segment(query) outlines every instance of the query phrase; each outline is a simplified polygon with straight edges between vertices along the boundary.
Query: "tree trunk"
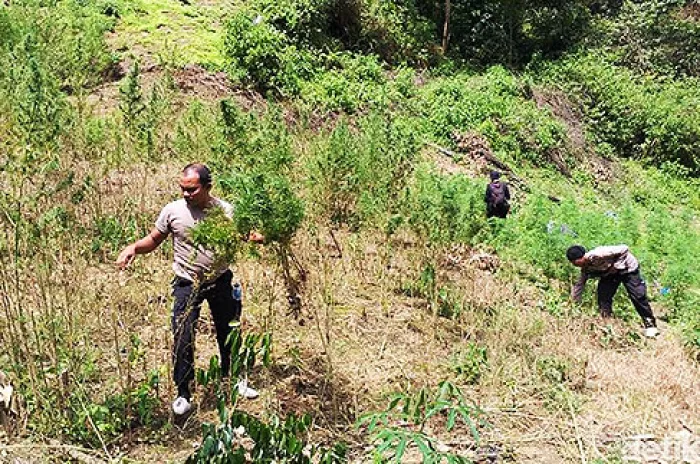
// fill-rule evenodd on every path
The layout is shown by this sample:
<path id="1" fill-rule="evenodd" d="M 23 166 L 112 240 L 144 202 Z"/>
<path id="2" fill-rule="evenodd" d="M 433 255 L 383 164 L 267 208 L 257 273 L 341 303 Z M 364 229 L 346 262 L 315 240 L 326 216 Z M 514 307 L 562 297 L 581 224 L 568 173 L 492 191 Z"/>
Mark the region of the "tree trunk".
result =
<path id="1" fill-rule="evenodd" d="M 448 46 L 449 40 L 449 24 L 450 16 L 451 4 L 450 0 L 445 0 L 445 16 L 443 29 L 442 44 L 442 51 L 443 55 L 447 53 Z"/>

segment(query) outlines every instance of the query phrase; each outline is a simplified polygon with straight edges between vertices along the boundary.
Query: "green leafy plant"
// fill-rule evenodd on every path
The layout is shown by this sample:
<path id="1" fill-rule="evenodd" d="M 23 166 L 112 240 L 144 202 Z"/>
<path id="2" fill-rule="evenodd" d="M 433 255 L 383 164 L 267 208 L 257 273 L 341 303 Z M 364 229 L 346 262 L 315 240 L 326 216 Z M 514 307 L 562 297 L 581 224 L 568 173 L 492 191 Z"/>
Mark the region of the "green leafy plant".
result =
<path id="1" fill-rule="evenodd" d="M 218 427 L 207 423 L 203 425 L 204 440 L 198 450 L 187 459 L 186 463 L 207 463 L 214 462 L 245 463 L 249 462 L 270 463 L 278 462 L 289 463 L 309 464 L 317 462 L 327 464 L 332 464 L 346 462 L 345 456 L 346 452 L 344 445 L 339 444 L 329 449 L 309 444 L 302 436 L 312 423 L 308 415 L 300 417 L 290 415 L 284 420 L 274 417 L 266 423 L 245 412 L 233 410 Z M 251 450 L 246 450 L 240 443 L 239 439 L 245 435 L 255 443 Z"/>
<path id="2" fill-rule="evenodd" d="M 225 43 L 226 53 L 231 63 L 229 72 L 235 79 L 252 85 L 263 92 L 271 90 L 283 95 L 298 93 L 301 79 L 307 79 L 313 71 L 315 63 L 314 55 L 295 46 L 286 34 L 262 16 L 251 9 L 241 9 L 228 22 Z"/>
<path id="3" fill-rule="evenodd" d="M 236 229 L 241 236 L 247 236 L 252 231 L 261 232 L 266 243 L 270 244 L 279 263 L 287 289 L 291 312 L 298 315 L 301 310 L 301 285 L 305 277 L 305 271 L 293 253 L 291 243 L 304 217 L 304 204 L 292 187 L 291 176 L 294 156 L 289 135 L 278 110 L 271 108 L 259 123 L 249 115 L 245 115 L 232 102 L 224 100 L 221 104 L 221 124 L 222 144 L 216 148 L 219 152 L 212 164 L 221 170 L 219 182 L 226 195 L 232 197 L 235 208 L 233 219 Z M 206 242 L 207 238 L 202 235 L 201 240 Z M 231 167 L 231 160 L 236 164 Z"/>
<path id="4" fill-rule="evenodd" d="M 246 237 L 240 233 L 236 225 L 226 214 L 223 208 L 215 208 L 207 214 L 206 218 L 198 223 L 190 231 L 190 237 L 193 243 L 212 251 L 217 260 L 222 264 L 226 264 L 236 262 L 236 259 L 241 249 L 243 241 Z"/>
<path id="5" fill-rule="evenodd" d="M 168 106 L 169 93 L 172 87 L 171 76 L 166 73 L 165 78 L 154 85 L 149 96 L 144 97 L 140 77 L 140 69 L 138 60 L 135 60 L 124 81 L 120 87 L 120 109 L 124 126 L 136 147 L 140 149 L 145 149 L 151 158 L 156 158 L 156 133 L 163 114 Z"/>
<path id="6" fill-rule="evenodd" d="M 448 432 L 453 430 L 460 422 L 467 426 L 478 445 L 480 438 L 479 427 L 486 425 L 482 411 L 475 405 L 468 403 L 464 398 L 459 388 L 447 381 L 442 381 L 435 392 L 423 388 L 413 395 L 400 393 L 392 396 L 385 411 L 365 415 L 358 420 L 357 427 L 365 427 L 375 445 L 375 451 L 380 458 L 399 463 L 409 447 L 416 447 L 421 454 L 423 462 L 438 463 L 445 461 L 453 463 L 464 463 L 469 462 L 465 457 L 436 450 L 436 439 L 425 432 L 426 425 L 433 417 L 440 416 L 446 418 L 445 427 Z M 407 429 L 396 424 L 406 421 L 413 426 Z"/>
<path id="7" fill-rule="evenodd" d="M 558 86 L 571 93 L 583 107 L 590 126 L 591 135 L 600 143 L 609 144 L 623 156 L 643 159 L 657 165 L 667 162 L 679 164 L 697 175 L 699 154 L 697 141 L 700 137 L 700 123 L 692 115 L 698 109 L 698 87 L 693 79 L 674 81 L 653 77 L 641 79 L 632 71 L 612 63 L 610 57 L 602 52 L 570 56 L 558 63 L 542 66 L 538 74 L 543 81 Z"/>
<path id="8" fill-rule="evenodd" d="M 451 365 L 459 378 L 470 384 L 478 384 L 483 372 L 488 366 L 488 359 L 486 347 L 478 345 L 477 343 L 469 342 L 464 349 L 460 349 L 454 356 Z"/>
<path id="9" fill-rule="evenodd" d="M 282 420 L 275 415 L 265 422 L 248 413 L 236 409 L 238 398 L 238 388 L 232 388 L 230 392 L 231 407 L 228 407 L 228 399 L 225 391 L 221 387 L 221 371 L 217 358 L 212 356 L 208 370 L 198 369 L 196 375 L 198 385 L 214 387 L 217 398 L 217 406 L 220 424 L 204 423 L 202 427 L 202 442 L 198 449 L 186 460 L 190 463 L 231 462 L 235 463 L 258 462 L 264 463 L 283 462 L 290 462 L 303 464 L 317 462 L 331 464 L 345 462 L 345 447 L 341 443 L 328 449 L 309 444 L 303 436 L 311 425 L 311 418 L 307 415 L 298 417 L 293 414 Z M 232 360 L 230 376 L 235 379 L 245 375 L 252 369 L 259 358 L 264 366 L 269 366 L 271 361 L 272 334 L 258 334 L 250 333 L 243 337 L 237 324 L 227 339 L 227 343 L 231 345 Z M 242 444 L 242 437 L 248 437 L 253 443 L 252 449 Z"/>

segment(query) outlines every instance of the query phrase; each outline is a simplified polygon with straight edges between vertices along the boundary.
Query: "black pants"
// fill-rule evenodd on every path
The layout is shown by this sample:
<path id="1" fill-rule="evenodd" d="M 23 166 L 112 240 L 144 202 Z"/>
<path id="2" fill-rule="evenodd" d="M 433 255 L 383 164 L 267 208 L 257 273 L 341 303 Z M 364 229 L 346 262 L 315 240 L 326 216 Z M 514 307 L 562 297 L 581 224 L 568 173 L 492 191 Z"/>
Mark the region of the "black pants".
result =
<path id="1" fill-rule="evenodd" d="M 612 305 L 614 296 L 621 282 L 625 287 L 629 297 L 639 315 L 643 320 L 645 327 L 656 327 L 656 322 L 650 304 L 647 297 L 647 291 L 645 281 L 641 278 L 639 269 L 631 273 L 623 274 L 615 274 L 601 277 L 598 286 L 597 292 L 599 309 L 603 317 L 608 317 L 612 315 Z"/>
<path id="2" fill-rule="evenodd" d="M 228 270 L 213 282 L 204 284 L 196 291 L 191 281 L 177 276 L 173 281 L 173 295 L 175 299 L 173 308 L 172 321 L 172 328 L 174 336 L 173 354 L 174 374 L 174 380 L 178 390 L 178 395 L 190 399 L 189 383 L 194 379 L 194 357 L 195 327 L 200 313 L 202 301 L 206 300 L 209 304 L 215 325 L 217 340 L 220 354 L 222 373 L 227 376 L 230 365 L 230 347 L 226 343 L 227 338 L 231 331 L 230 322 L 239 320 L 241 313 L 241 301 L 233 298 L 232 291 L 232 272 Z"/>
<path id="3" fill-rule="evenodd" d="M 487 204 L 487 218 L 494 217 L 502 218 L 506 218 L 510 208 L 510 205 L 507 203 L 497 205 Z"/>

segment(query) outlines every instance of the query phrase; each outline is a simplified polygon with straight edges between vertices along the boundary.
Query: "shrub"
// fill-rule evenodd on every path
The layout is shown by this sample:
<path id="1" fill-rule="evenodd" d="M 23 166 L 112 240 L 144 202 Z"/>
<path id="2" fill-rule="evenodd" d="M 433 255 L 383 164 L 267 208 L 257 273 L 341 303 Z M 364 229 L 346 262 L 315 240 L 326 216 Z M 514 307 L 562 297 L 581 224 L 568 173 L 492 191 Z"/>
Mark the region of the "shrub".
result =
<path id="1" fill-rule="evenodd" d="M 409 187 L 407 194 L 406 206 L 407 223 L 417 235 L 433 245 L 442 245 L 456 242 L 472 244 L 486 225 L 486 220 L 484 212 L 483 186 L 463 176 L 451 176 L 447 177 L 438 175 L 425 169 L 419 169 L 416 174 L 414 181 Z"/>
<path id="2" fill-rule="evenodd" d="M 375 457 L 382 462 L 388 459 L 397 462 L 401 461 L 408 447 L 416 447 L 420 453 L 424 462 L 442 462 L 465 463 L 470 461 L 460 455 L 436 450 L 435 438 L 428 433 L 427 425 L 433 417 L 442 416 L 447 418 L 444 424 L 447 432 L 451 432 L 460 423 L 468 428 L 477 445 L 480 439 L 479 426 L 486 426 L 481 409 L 466 400 L 459 388 L 447 381 L 441 381 L 435 391 L 424 388 L 413 394 L 397 393 L 392 396 L 386 409 L 377 413 L 366 414 L 357 421 L 357 427 L 366 427 L 375 446 Z M 401 425 L 394 425 L 400 421 Z"/>
<path id="3" fill-rule="evenodd" d="M 699 109 L 700 93 L 695 80 L 679 82 L 658 80 L 652 77 L 637 78 L 630 71 L 611 64 L 602 56 L 592 54 L 570 57 L 558 63 L 543 67 L 539 73 L 540 77 L 550 85 L 562 87 L 583 105 L 592 136 L 600 143 L 610 144 L 621 156 L 642 159 L 657 165 L 667 162 L 677 163 L 685 167 L 693 174 L 700 172 L 700 123 L 695 116 Z"/>
<path id="4" fill-rule="evenodd" d="M 317 205 L 316 211 L 336 226 L 347 225 L 354 228 L 373 225 L 388 232 L 392 218 L 399 213 L 404 189 L 413 172 L 415 158 L 420 146 L 419 122 L 409 118 L 391 117 L 378 112 L 373 112 L 369 115 L 358 119 L 353 129 L 344 123 L 339 124 L 331 133 L 329 138 L 316 144 L 306 166 L 310 192 L 314 201 L 308 203 Z"/>
<path id="5" fill-rule="evenodd" d="M 261 19 L 271 25 L 274 29 L 283 33 L 291 43 L 301 48 L 311 46 L 322 47 L 327 46 L 329 27 L 329 16 L 336 5 L 333 0 L 280 0 L 276 1 L 264 0 L 255 0 L 247 3 L 247 8 L 256 15 L 261 15 Z"/>
<path id="6" fill-rule="evenodd" d="M 71 113 L 64 99 L 64 92 L 76 92 L 99 82 L 104 71 L 114 63 L 114 59 L 107 49 L 104 34 L 111 26 L 112 20 L 104 16 L 94 1 L 79 2 L 70 0 L 52 3 L 48 6 L 39 7 L 35 2 L 14 2 L 0 7 L 0 106 L 5 114 L 10 115 L 10 136 L 20 137 L 22 144 L 38 148 L 43 148 L 55 142 L 64 129 L 71 123 Z"/>
<path id="7" fill-rule="evenodd" d="M 290 176 L 294 154 L 288 132 L 279 109 L 272 107 L 258 122 L 252 114 L 245 115 L 230 100 L 221 101 L 220 143 L 215 147 L 215 154 L 211 164 L 219 173 L 219 182 L 225 195 L 232 197 L 235 210 L 232 228 L 221 221 L 217 224 L 205 220 L 200 225 L 206 228 L 197 234 L 203 244 L 212 244 L 229 256 L 236 256 L 236 240 L 226 239 L 234 229 L 238 232 L 238 237 L 247 237 L 252 230 L 262 233 L 266 243 L 270 243 L 282 270 L 292 312 L 298 315 L 301 308 L 299 280 L 304 278 L 304 271 L 292 253 L 291 242 L 304 217 L 304 204 L 292 187 Z M 293 273 L 292 264 L 299 273 L 298 279 Z"/>
<path id="8" fill-rule="evenodd" d="M 50 73 L 39 55 L 36 39 L 33 35 L 27 35 L 23 40 L 10 54 L 7 58 L 14 62 L 11 66 L 7 60 L 8 70 L 5 79 L 0 80 L 0 94 L 6 98 L 15 135 L 24 144 L 29 145 L 29 149 L 43 149 L 55 144 L 58 138 L 63 132 L 69 120 L 70 112 L 64 96 L 59 89 L 57 80 Z M 37 153 L 29 156 L 39 156 Z"/>
<path id="9" fill-rule="evenodd" d="M 376 57 L 371 55 L 365 56 L 343 52 L 327 55 L 324 60 L 325 70 L 318 72 L 309 80 L 300 85 L 300 95 L 303 100 L 312 107 L 320 107 L 330 110 L 339 110 L 352 113 L 363 107 L 386 107 L 388 103 L 388 97 L 389 85 L 383 67 Z"/>
<path id="10" fill-rule="evenodd" d="M 547 110 L 539 109 L 534 102 L 526 98 L 523 87 L 513 74 L 500 67 L 494 67 L 482 75 L 472 75 L 464 73 L 451 77 L 437 79 L 420 90 L 416 105 L 425 121 L 427 131 L 430 136 L 444 144 L 450 143 L 452 132 L 475 132 L 487 138 L 496 155 L 505 160 L 519 163 L 526 161 L 538 166 L 545 166 L 549 164 L 553 154 L 565 145 L 566 135 L 562 126 Z"/>
<path id="11" fill-rule="evenodd" d="M 273 8 L 274 3 L 261 2 L 267 7 L 257 11 L 255 4 L 239 10 L 228 22 L 226 28 L 225 45 L 226 53 L 231 61 L 230 72 L 233 78 L 254 86 L 261 91 L 273 90 L 282 95 L 295 94 L 299 91 L 301 81 L 310 78 L 317 64 L 316 58 L 313 52 L 297 46 L 294 39 L 289 34 L 304 25 L 306 16 L 300 17 L 300 10 L 293 8 L 294 2 L 284 3 Z"/>
<path id="12" fill-rule="evenodd" d="M 477 384 L 479 381 L 483 372 L 488 366 L 487 350 L 486 347 L 480 346 L 476 343 L 470 342 L 461 350 L 456 353 L 453 358 L 452 367 L 459 378 L 469 384 Z"/>
<path id="13" fill-rule="evenodd" d="M 308 443 L 303 437 L 311 425 L 311 417 L 307 415 L 299 417 L 292 414 L 282 421 L 277 415 L 264 421 L 248 413 L 236 409 L 238 398 L 238 390 L 233 388 L 229 399 L 222 387 L 220 367 L 216 357 L 212 357 L 207 371 L 198 368 L 196 376 L 198 384 L 205 386 L 212 384 L 216 393 L 219 424 L 203 423 L 202 428 L 202 441 L 200 446 L 185 462 L 190 463 L 230 462 L 234 463 L 257 462 L 263 463 L 282 462 L 292 462 L 306 464 L 317 462 L 331 464 L 345 462 L 345 445 L 337 444 L 328 449 Z M 259 359 L 265 367 L 270 367 L 272 340 L 271 334 L 249 334 L 243 337 L 239 326 L 235 326 L 226 342 L 231 344 L 232 362 L 230 375 L 234 378 L 239 378 L 251 370 Z M 239 438 L 247 436 L 253 442 L 250 448 Z"/>
<path id="14" fill-rule="evenodd" d="M 356 29 L 356 37 L 350 37 L 345 41 L 348 48 L 362 51 L 366 53 L 375 53 L 384 60 L 393 64 L 403 63 L 413 65 L 424 66 L 434 61 L 439 51 L 437 44 L 435 23 L 421 13 L 417 2 L 411 1 L 406 2 L 391 0 L 367 0 L 360 1 L 359 12 Z"/>
<path id="15" fill-rule="evenodd" d="M 501 63 L 511 66 L 516 66 L 527 62 L 534 53 L 551 56 L 562 52 L 578 42 L 587 31 L 591 15 L 588 2 L 582 1 L 567 2 L 561 1 L 517 1 L 465 0 L 467 1 L 451 1 L 449 55 L 477 66 L 483 66 Z M 445 11 L 443 6 L 444 2 L 417 0 L 415 4 L 418 10 L 434 24 L 434 36 L 436 41 L 442 36 Z"/>
<path id="16" fill-rule="evenodd" d="M 620 13 L 616 16 L 602 19 L 596 28 L 602 46 L 611 51 L 616 57 L 616 63 L 642 73 L 664 74 L 677 77 L 686 76 L 700 77 L 700 24 L 691 18 L 683 18 L 680 11 L 686 2 L 675 0 L 647 0 L 641 2 L 623 1 Z"/>
<path id="17" fill-rule="evenodd" d="M 93 0 L 81 1 L 69 0 L 54 3 L 43 8 L 39 8 L 31 2 L 13 2 L 10 6 L 0 8 L 0 38 L 8 37 L 8 41 L 0 41 L 9 51 L 20 45 L 21 37 L 32 36 L 35 44 L 33 55 L 46 69 L 48 74 L 58 79 L 58 85 L 64 89 L 74 91 L 97 84 L 100 80 L 103 72 L 116 61 L 107 48 L 104 35 L 113 25 L 113 19 L 104 15 L 102 6 Z M 2 26 L 9 22 L 13 27 Z"/>

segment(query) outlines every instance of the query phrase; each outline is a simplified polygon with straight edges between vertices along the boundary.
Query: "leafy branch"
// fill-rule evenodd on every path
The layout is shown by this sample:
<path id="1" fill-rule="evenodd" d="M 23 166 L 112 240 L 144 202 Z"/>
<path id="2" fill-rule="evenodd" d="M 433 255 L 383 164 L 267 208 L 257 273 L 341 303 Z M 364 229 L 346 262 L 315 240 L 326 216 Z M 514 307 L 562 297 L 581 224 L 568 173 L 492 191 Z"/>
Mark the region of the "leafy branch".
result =
<path id="1" fill-rule="evenodd" d="M 440 463 L 444 460 L 449 463 L 464 463 L 469 462 L 465 457 L 437 450 L 436 439 L 425 432 L 425 427 L 432 418 L 439 415 L 447 418 L 446 431 L 452 431 L 460 420 L 468 427 L 477 445 L 480 440 L 479 427 L 488 425 L 482 417 L 483 411 L 475 405 L 468 403 L 464 398 L 459 388 L 447 381 L 442 381 L 435 392 L 423 388 L 414 394 L 399 393 L 392 396 L 386 409 L 377 413 L 367 414 L 359 419 L 356 427 L 365 427 L 375 445 L 375 452 L 384 459 L 399 463 L 408 448 L 415 447 L 422 454 L 424 463 Z"/>

